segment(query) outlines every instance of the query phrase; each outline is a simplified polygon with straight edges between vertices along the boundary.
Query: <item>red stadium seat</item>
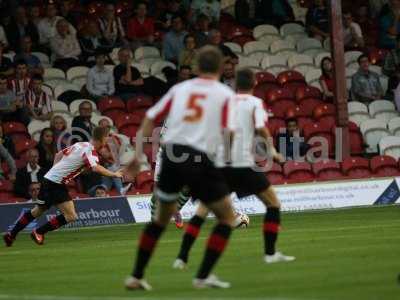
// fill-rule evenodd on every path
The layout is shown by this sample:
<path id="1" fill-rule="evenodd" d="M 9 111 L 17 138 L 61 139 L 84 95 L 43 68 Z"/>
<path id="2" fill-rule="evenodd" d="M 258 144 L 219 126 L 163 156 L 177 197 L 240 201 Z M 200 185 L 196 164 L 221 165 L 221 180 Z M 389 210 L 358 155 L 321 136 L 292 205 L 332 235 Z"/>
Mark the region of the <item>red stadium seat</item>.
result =
<path id="1" fill-rule="evenodd" d="M 373 172 L 375 176 L 384 177 L 399 176 L 400 172 L 398 168 L 396 160 L 393 157 L 389 156 L 381 155 L 383 156 L 376 156 L 371 159 L 370 164 L 371 171 Z"/>
<path id="2" fill-rule="evenodd" d="M 143 109 L 144 108 L 146 109 L 152 106 L 153 104 L 153 100 L 151 96 L 143 95 L 138 95 L 134 97 L 129 99 L 127 103 L 127 108 L 128 112 L 133 112 L 139 109 Z"/>
<path id="3" fill-rule="evenodd" d="M 321 99 L 322 101 L 322 95 L 321 91 L 317 88 L 312 86 L 302 86 L 297 89 L 295 94 L 296 100 L 300 103 L 302 100 L 311 98 L 316 99 Z"/>
<path id="4" fill-rule="evenodd" d="M 285 84 L 293 82 L 302 83 L 304 84 L 302 85 L 306 85 L 306 82 L 304 76 L 299 72 L 291 70 L 287 70 L 289 71 L 280 72 L 282 73 L 278 74 L 277 79 L 278 83 L 282 86 L 285 86 Z"/>
<path id="5" fill-rule="evenodd" d="M 16 197 L 14 196 L 13 192 L 1 192 L 0 190 L 0 204 L 12 203 L 16 203 L 17 201 Z"/>
<path id="6" fill-rule="evenodd" d="M 114 118 L 114 122 L 119 131 L 121 131 L 124 127 L 132 125 L 137 126 L 139 126 L 141 123 L 142 118 L 137 115 L 126 113 L 119 116 L 115 119 Z"/>
<path id="7" fill-rule="evenodd" d="M 379 49 L 375 48 L 370 51 L 369 56 L 370 62 L 373 64 L 382 65 L 388 52 L 388 50 L 384 49 Z"/>
<path id="8" fill-rule="evenodd" d="M 152 188 L 154 184 L 154 172 L 152 171 L 142 171 L 144 172 L 140 172 L 136 177 L 135 186 L 137 189 L 142 189 L 151 187 Z"/>
<path id="9" fill-rule="evenodd" d="M 230 40 L 231 40 L 237 37 L 244 36 L 248 36 L 252 37 L 252 31 L 250 30 L 246 27 L 239 25 L 234 25 L 236 26 L 231 26 L 228 30 L 227 39 Z"/>
<path id="10" fill-rule="evenodd" d="M 350 158 L 345 158 L 342 163 L 342 170 L 344 174 L 353 179 L 363 178 L 367 178 L 371 177 L 371 172 L 369 166 L 369 160 L 361 157 L 348 157 Z"/>
<path id="11" fill-rule="evenodd" d="M 112 111 L 119 110 L 125 112 L 126 109 L 125 104 L 120 98 L 116 97 L 104 97 L 106 98 L 102 98 L 97 104 L 97 106 L 100 112 L 103 114 L 108 111 Z"/>
<path id="12" fill-rule="evenodd" d="M 11 136 L 16 139 L 23 138 L 30 138 L 30 134 L 29 134 L 27 129 L 25 125 L 19 122 L 4 122 L 2 126 L 3 128 L 3 134 Z"/>
<path id="13" fill-rule="evenodd" d="M 274 185 L 280 184 L 284 184 L 285 182 L 285 177 L 282 170 L 282 167 L 278 164 L 274 162 L 272 166 L 271 165 L 271 169 L 266 171 L 266 176 L 270 183 Z"/>
<path id="14" fill-rule="evenodd" d="M 314 108 L 313 113 L 314 118 L 317 120 L 321 119 L 323 117 L 327 116 L 331 116 L 335 117 L 336 115 L 336 107 L 332 104 L 328 103 L 324 103 L 324 104 L 319 105 Z"/>
<path id="15" fill-rule="evenodd" d="M 350 150 L 352 155 L 361 155 L 363 154 L 365 149 L 364 144 L 363 136 L 358 126 L 353 122 L 349 121 L 348 126 L 349 130 Z"/>
<path id="16" fill-rule="evenodd" d="M 268 91 L 273 90 L 271 89 L 276 89 L 280 87 L 278 83 L 276 82 L 261 82 L 263 83 L 259 83 L 255 86 L 253 94 L 257 97 L 264 100 L 265 101 L 267 101 L 267 95 Z"/>
<path id="17" fill-rule="evenodd" d="M 120 131 L 120 133 L 125 135 L 131 138 L 137 137 L 136 136 L 138 129 L 139 131 L 139 126 L 135 125 L 126 125 L 128 126 L 124 126 Z"/>
<path id="18" fill-rule="evenodd" d="M 13 192 L 14 189 L 13 184 L 11 181 L 7 180 L 0 180 L 0 192 Z"/>
<path id="19" fill-rule="evenodd" d="M 231 39 L 230 40 L 231 42 L 236 43 L 242 46 L 242 47 L 247 43 L 255 40 L 252 35 L 237 35 L 239 36 L 235 36 Z"/>
<path id="20" fill-rule="evenodd" d="M 37 143 L 35 140 L 31 139 L 23 139 L 15 141 L 15 151 L 17 156 L 20 157 L 24 155 L 28 150 L 36 147 Z"/>
<path id="21" fill-rule="evenodd" d="M 274 75 L 268 72 L 257 72 L 256 75 L 256 80 L 257 84 L 264 83 L 270 83 L 278 85 L 276 78 Z"/>
<path id="22" fill-rule="evenodd" d="M 344 177 L 341 171 L 340 164 L 334 160 L 322 160 L 324 161 L 320 161 L 313 164 L 313 171 L 318 180 L 324 181 L 329 180 L 336 180 L 343 179 Z"/>
<path id="23" fill-rule="evenodd" d="M 315 123 L 314 119 L 310 117 L 298 117 L 297 119 L 298 127 L 302 130 L 303 130 L 305 126 L 311 124 L 311 125 Z"/>
<path id="24" fill-rule="evenodd" d="M 289 100 L 293 101 L 295 100 L 294 95 L 289 89 L 281 88 L 275 88 L 268 91 L 267 90 L 266 98 L 267 104 L 270 104 L 275 102 L 279 100 Z"/>
<path id="25" fill-rule="evenodd" d="M 331 157 L 334 153 L 335 139 L 330 127 L 327 126 L 322 123 L 318 122 L 315 122 L 311 124 L 306 124 L 303 128 L 304 137 L 308 144 L 309 144 L 313 147 L 319 147 L 323 145 L 324 144 L 320 141 L 316 141 L 311 144 L 310 139 L 314 137 L 319 139 L 320 138 L 325 140 L 328 144 L 328 153 Z M 320 152 L 315 153 L 315 155 L 319 157 L 322 153 L 322 151 Z"/>
<path id="26" fill-rule="evenodd" d="M 308 112 L 311 117 L 313 114 L 314 109 L 318 106 L 325 103 L 322 100 L 314 98 L 306 98 L 308 99 L 304 99 L 299 102 L 299 106 L 301 107 L 301 110 Z"/>
<path id="27" fill-rule="evenodd" d="M 283 169 L 286 176 L 290 181 L 291 183 L 304 182 L 308 182 L 313 181 L 315 177 L 313 172 L 312 171 L 311 164 L 304 162 L 290 161 L 286 162 Z"/>
<path id="28" fill-rule="evenodd" d="M 272 117 L 271 119 L 270 117 L 267 123 L 267 126 L 270 131 L 271 135 L 275 136 L 279 130 L 281 128 L 285 128 L 286 126 L 285 122 L 284 120 L 280 118 Z"/>
<path id="29" fill-rule="evenodd" d="M 296 103 L 294 101 L 287 99 L 283 99 L 277 101 L 272 104 L 271 105 L 271 109 L 273 113 L 274 116 L 280 118 L 286 118 L 287 112 L 289 110 L 291 110 L 295 108 L 296 107 Z"/>

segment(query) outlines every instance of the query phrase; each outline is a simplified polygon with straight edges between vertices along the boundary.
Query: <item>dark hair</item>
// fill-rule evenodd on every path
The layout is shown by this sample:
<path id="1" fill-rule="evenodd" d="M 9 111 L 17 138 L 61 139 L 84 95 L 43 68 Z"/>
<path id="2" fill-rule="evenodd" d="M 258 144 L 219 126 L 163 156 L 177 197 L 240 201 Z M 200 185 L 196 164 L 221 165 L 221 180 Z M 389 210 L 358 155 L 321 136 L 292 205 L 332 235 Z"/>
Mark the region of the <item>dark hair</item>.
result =
<path id="1" fill-rule="evenodd" d="M 326 70 L 325 70 L 323 66 L 324 66 L 325 61 L 329 61 L 332 62 L 332 59 L 329 57 L 324 57 L 321 61 L 320 68 L 321 66 L 321 72 L 324 77 L 330 77 L 330 76 Z"/>
<path id="2" fill-rule="evenodd" d="M 17 59 L 19 60 L 16 60 L 14 64 L 15 66 L 22 65 L 27 65 L 27 64 L 26 60 L 22 59 Z"/>
<path id="3" fill-rule="evenodd" d="M 197 21 L 204 20 L 210 21 L 210 19 L 206 14 L 202 13 L 198 15 L 200 16 L 197 17 Z"/>
<path id="4" fill-rule="evenodd" d="M 288 119 L 287 117 L 285 121 L 286 125 L 287 126 L 288 126 L 290 122 L 295 122 L 297 126 L 298 123 L 296 118 L 290 117 Z"/>
<path id="5" fill-rule="evenodd" d="M 96 126 L 93 130 L 93 135 L 92 133 L 93 140 L 100 141 L 104 138 L 108 136 L 109 132 L 109 129 L 107 128 Z"/>
<path id="6" fill-rule="evenodd" d="M 31 79 L 32 81 L 35 80 L 39 80 L 43 82 L 44 80 L 42 75 L 38 74 L 34 74 Z"/>
<path id="7" fill-rule="evenodd" d="M 367 58 L 369 62 L 369 58 L 368 55 L 367 55 L 364 53 L 360 55 L 357 60 L 358 64 L 360 65 L 362 59 Z"/>
<path id="8" fill-rule="evenodd" d="M 8 80 L 8 79 L 5 75 L 1 74 L 0 75 L 0 80 Z"/>
<path id="9" fill-rule="evenodd" d="M 216 74 L 220 72 L 223 61 L 223 56 L 220 50 L 217 48 L 213 46 L 205 46 L 200 49 L 197 59 L 198 61 L 198 68 L 200 73 L 209 73 Z"/>
<path id="10" fill-rule="evenodd" d="M 191 66 L 187 65 L 183 65 L 178 69 L 181 70 L 186 69 L 191 71 L 192 70 Z"/>
<path id="11" fill-rule="evenodd" d="M 147 10 L 148 6 L 148 4 L 144 1 L 139 1 L 136 6 L 135 9 L 135 10 L 138 9 L 139 6 L 141 5 L 145 5 Z"/>
<path id="12" fill-rule="evenodd" d="M 184 43 L 185 45 L 187 41 L 190 37 L 191 38 L 195 39 L 194 35 L 188 34 L 184 37 Z"/>
<path id="13" fill-rule="evenodd" d="M 43 129 L 42 130 L 40 134 L 39 144 L 43 144 L 43 141 L 45 133 L 49 131 L 53 133 L 53 130 L 49 127 L 47 127 Z M 54 140 L 53 138 L 53 142 L 54 144 Z"/>
<path id="14" fill-rule="evenodd" d="M 91 102 L 89 101 L 82 101 L 79 105 L 79 107 L 77 108 L 81 109 L 81 107 L 85 104 L 90 104 L 90 105 L 93 109 L 93 106 Z"/>
<path id="15" fill-rule="evenodd" d="M 235 81 L 236 89 L 239 90 L 247 91 L 253 89 L 254 86 L 256 81 L 254 73 L 250 68 L 240 68 L 236 73 L 236 77 Z"/>

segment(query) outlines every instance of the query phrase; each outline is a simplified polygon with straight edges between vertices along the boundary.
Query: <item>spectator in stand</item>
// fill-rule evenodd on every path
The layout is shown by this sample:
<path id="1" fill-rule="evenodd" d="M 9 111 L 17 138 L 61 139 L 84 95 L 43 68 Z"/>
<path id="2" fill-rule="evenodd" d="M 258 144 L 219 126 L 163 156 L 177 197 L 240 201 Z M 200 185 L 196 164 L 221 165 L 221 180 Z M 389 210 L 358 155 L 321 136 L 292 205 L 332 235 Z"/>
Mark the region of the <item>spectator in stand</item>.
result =
<path id="1" fill-rule="evenodd" d="M 384 92 L 379 79 L 379 75 L 374 72 L 369 70 L 369 59 L 367 55 L 363 54 L 358 58 L 358 63 L 360 67 L 358 72 L 353 75 L 352 80 L 351 92 L 353 100 L 362 102 L 367 104 L 375 100 L 383 99 Z"/>
<path id="2" fill-rule="evenodd" d="M 38 30 L 38 25 L 42 19 L 41 14 L 40 8 L 38 4 L 37 3 L 33 3 L 29 8 L 28 13 L 28 18 L 36 27 Z M 39 35 L 40 37 L 40 32 Z"/>
<path id="3" fill-rule="evenodd" d="M 102 148 L 99 152 L 101 158 L 104 162 L 103 164 L 108 170 L 112 171 L 116 171 L 122 168 L 120 159 L 125 150 L 127 146 L 119 136 L 115 134 L 110 131 L 108 137 L 106 146 Z M 133 184 L 129 184 L 124 188 L 121 178 L 111 178 L 109 179 L 103 176 L 102 179 L 102 185 L 106 186 L 109 191 L 114 186 L 120 195 L 125 195 L 132 185 Z M 99 126 L 111 130 L 111 125 L 108 119 L 103 119 L 99 121 Z"/>
<path id="4" fill-rule="evenodd" d="M 326 57 L 322 59 L 321 64 L 321 72 L 322 74 L 319 80 L 322 88 L 323 96 L 325 100 L 333 100 L 334 84 L 333 72 L 333 68 L 332 61 L 330 57 Z"/>
<path id="5" fill-rule="evenodd" d="M 379 17 L 379 16 L 381 13 L 383 8 L 388 4 L 389 0 L 369 0 L 366 5 L 367 7 L 369 3 L 370 13 L 370 17 L 374 18 Z"/>
<path id="6" fill-rule="evenodd" d="M 35 48 L 39 42 L 39 36 L 38 31 L 36 27 L 32 22 L 28 20 L 26 9 L 21 6 L 17 8 L 16 13 L 14 18 L 9 25 L 5 28 L 10 47 L 14 50 L 18 50 L 19 43 L 20 39 L 24 36 L 30 36 Z"/>
<path id="7" fill-rule="evenodd" d="M 0 144 L 4 146 L 10 154 L 12 157 L 16 157 L 15 148 L 14 142 L 13 142 L 12 138 L 8 135 L 4 135 L 3 130 L 2 123 L 0 119 Z"/>
<path id="8" fill-rule="evenodd" d="M 172 62 L 176 64 L 178 63 L 179 57 L 180 52 L 184 49 L 184 39 L 187 33 L 184 29 L 182 17 L 177 15 L 172 18 L 172 23 L 171 30 L 165 34 L 163 42 L 163 54 L 165 59 Z"/>
<path id="9" fill-rule="evenodd" d="M 107 187 L 103 185 L 99 185 L 95 187 L 95 193 L 94 197 L 99 198 L 107 198 L 110 196 L 107 193 Z"/>
<path id="10" fill-rule="evenodd" d="M 8 83 L 6 77 L 0 74 L 0 118 L 4 121 L 12 121 L 23 122 L 26 126 L 29 122 L 29 119 L 27 117 L 26 109 L 24 108 L 23 103 L 20 99 L 16 97 L 12 91 L 8 89 Z"/>
<path id="11" fill-rule="evenodd" d="M 39 199 L 39 196 L 41 187 L 41 183 L 39 182 L 32 182 L 29 186 L 28 192 L 29 194 L 29 200 L 26 201 L 26 203 L 41 204 L 45 204 L 45 202 Z"/>
<path id="12" fill-rule="evenodd" d="M 53 114 L 52 107 L 52 96 L 47 93 L 43 90 L 43 77 L 40 75 L 34 75 L 31 80 L 31 86 L 27 91 L 24 98 L 25 98 L 26 105 L 29 112 L 30 117 L 36 120 L 46 121 L 51 119 Z"/>
<path id="13" fill-rule="evenodd" d="M 377 27 L 376 20 L 371 18 L 369 14 L 369 10 L 368 5 L 362 5 L 357 9 L 356 16 L 356 20 L 357 22 L 360 26 L 362 32 L 366 33 L 370 34 L 369 33 Z M 368 38 L 368 34 L 367 36 L 364 38 Z"/>
<path id="14" fill-rule="evenodd" d="M 123 27 L 121 19 L 117 16 L 114 4 L 109 3 L 105 7 L 104 15 L 99 20 L 99 24 L 101 33 L 103 37 L 107 43 L 112 48 L 120 47 L 127 44 L 125 37 L 125 31 Z"/>
<path id="15" fill-rule="evenodd" d="M 210 31 L 210 38 L 209 43 L 219 48 L 223 54 L 225 58 L 225 59 L 229 59 L 235 64 L 237 64 L 238 60 L 238 56 L 228 47 L 223 44 L 221 33 L 219 30 L 214 29 Z"/>
<path id="16" fill-rule="evenodd" d="M 38 29 L 40 40 L 40 44 L 45 47 L 49 49 L 51 39 L 55 36 L 57 31 L 56 26 L 58 21 L 62 19 L 62 17 L 57 15 L 57 9 L 55 3 L 49 3 L 46 7 L 46 16 L 40 21 L 38 25 Z"/>
<path id="17" fill-rule="evenodd" d="M 192 70 L 197 70 L 196 63 L 197 65 L 196 58 L 197 53 L 195 39 L 193 35 L 189 34 L 185 36 L 184 41 L 185 47 L 181 52 L 179 56 L 179 66 L 186 65 L 190 65 Z"/>
<path id="18" fill-rule="evenodd" d="M 137 4 L 136 9 L 136 15 L 129 20 L 127 26 L 127 37 L 132 43 L 133 48 L 139 47 L 139 46 L 147 44 L 152 44 L 154 41 L 154 22 L 152 18 L 147 16 L 147 3 L 142 1 Z"/>
<path id="19" fill-rule="evenodd" d="M 62 69 L 66 72 L 70 68 L 76 66 L 80 64 L 78 58 L 81 53 L 81 49 L 75 33 L 71 31 L 69 23 L 66 20 L 62 19 L 57 22 L 56 27 L 56 35 L 52 38 L 50 43 L 51 49 L 55 56 L 54 67 Z"/>
<path id="20" fill-rule="evenodd" d="M 39 144 L 38 142 L 37 148 L 39 155 L 39 164 L 43 170 L 45 172 L 46 172 L 52 167 L 54 160 L 55 155 L 57 152 L 57 147 L 53 132 L 52 132 L 51 128 L 44 128 L 41 132 L 40 137 Z"/>
<path id="21" fill-rule="evenodd" d="M 1 138 L 0 143 L 0 179 L 5 179 L 5 175 L 2 169 L 1 164 L 2 161 L 5 161 L 8 166 L 9 170 L 8 179 L 14 182 L 16 178 L 17 169 L 16 166 L 15 161 L 11 154 L 7 149 Z"/>
<path id="22" fill-rule="evenodd" d="M 396 46 L 396 38 L 400 33 L 400 0 L 390 0 L 389 3 L 388 10 L 380 16 L 379 23 L 379 47 L 387 49 L 394 49 Z"/>
<path id="23" fill-rule="evenodd" d="M 268 14 L 266 17 L 267 20 L 271 20 L 268 23 L 276 26 L 279 27 L 284 24 L 289 22 L 293 22 L 295 19 L 294 13 L 292 8 L 288 0 L 271 0 L 273 1 L 269 1 L 270 5 L 264 12 Z"/>
<path id="24" fill-rule="evenodd" d="M 95 59 L 96 65 L 89 70 L 87 76 L 87 80 L 86 87 L 89 93 L 94 100 L 97 100 L 105 96 L 112 96 L 115 92 L 114 78 L 113 73 L 105 68 L 105 64 L 106 58 L 104 53 L 99 50 L 96 54 Z"/>
<path id="25" fill-rule="evenodd" d="M 29 88 L 31 80 L 28 69 L 27 63 L 23 60 L 20 60 L 15 62 L 15 78 L 11 79 L 9 82 L 9 87 L 13 92 L 14 94 L 19 100 L 24 101 L 24 99 L 25 95 Z"/>
<path id="26" fill-rule="evenodd" d="M 12 61 L 7 57 L 3 56 L 3 53 L 4 47 L 2 43 L 0 43 L 0 75 L 9 76 L 10 76 L 14 74 L 14 70 Z"/>
<path id="27" fill-rule="evenodd" d="M 44 71 L 43 67 L 42 67 L 40 59 L 36 56 L 32 54 L 32 42 L 30 37 L 28 36 L 24 36 L 26 37 L 22 37 L 20 44 L 20 50 L 14 57 L 14 63 L 15 63 L 22 60 L 25 61 L 28 67 L 29 72 L 31 75 L 36 74 L 43 75 Z"/>
<path id="28" fill-rule="evenodd" d="M 186 10 L 185 10 L 184 6 L 180 0 L 170 0 L 172 1 L 168 1 L 166 10 L 162 12 L 160 16 L 157 21 L 162 24 L 163 29 L 167 31 L 168 30 L 169 30 L 172 24 L 172 18 L 176 15 L 178 15 L 185 19 L 185 17 L 187 14 Z"/>
<path id="29" fill-rule="evenodd" d="M 67 129 L 67 123 L 65 119 L 60 115 L 56 115 L 54 116 L 53 116 L 50 122 L 50 127 L 53 133 L 55 142 L 56 142 L 57 148 L 58 151 L 67 148 L 70 144 L 70 140 L 71 134 Z"/>
<path id="30" fill-rule="evenodd" d="M 191 16 L 194 21 L 196 21 L 198 17 L 202 14 L 203 14 L 209 17 L 212 22 L 217 24 L 219 21 L 220 16 L 221 6 L 220 2 L 216 0 L 193 0 L 191 4 Z"/>
<path id="31" fill-rule="evenodd" d="M 305 156 L 307 152 L 310 147 L 311 146 L 304 142 L 304 138 L 305 137 L 301 136 L 297 121 L 295 118 L 288 118 L 286 121 L 286 128 L 284 132 L 280 132 L 276 137 L 277 151 L 283 155 L 286 160 L 293 160 L 297 161 L 301 160 L 303 156 Z"/>
<path id="32" fill-rule="evenodd" d="M 198 16 L 197 23 L 197 27 L 193 34 L 193 35 L 195 39 L 195 43 L 198 48 L 200 48 L 208 44 L 209 40 L 210 28 L 210 20 L 206 15 L 202 14 Z"/>
<path id="33" fill-rule="evenodd" d="M 95 55 L 97 51 L 101 51 L 104 53 L 111 52 L 112 50 L 105 39 L 102 36 L 99 29 L 98 23 L 94 21 L 89 21 L 85 27 L 81 29 L 81 34 L 79 40 L 81 46 L 82 52 L 82 59 L 87 65 L 91 67 L 95 64 Z"/>
<path id="34" fill-rule="evenodd" d="M 343 35 L 345 48 L 350 50 L 352 49 L 363 48 L 364 46 L 364 41 L 363 36 L 360 25 L 353 21 L 352 15 L 351 12 L 345 12 L 343 15 L 343 19 L 344 31 Z"/>
<path id="35" fill-rule="evenodd" d="M 221 82 L 230 87 L 233 89 L 234 89 L 235 79 L 235 66 L 231 61 L 227 60 L 224 65 L 223 73 L 221 77 Z"/>
<path id="36" fill-rule="evenodd" d="M 4 28 L 1 24 L 0 26 L 0 44 L 2 44 L 2 47 L 6 48 L 10 45 L 8 45 L 8 40 L 6 34 L 4 30 Z"/>
<path id="37" fill-rule="evenodd" d="M 76 29 L 78 25 L 79 19 L 79 13 L 74 12 L 73 9 L 73 4 L 74 6 L 73 0 L 62 0 L 64 1 L 60 1 L 59 9 L 60 11 L 60 16 L 64 18 L 66 20 Z"/>
<path id="38" fill-rule="evenodd" d="M 91 140 L 92 132 L 94 127 L 91 121 L 92 115 L 93 110 L 92 103 L 88 101 L 82 101 L 79 106 L 79 115 L 74 118 L 72 122 L 72 134 L 75 138 L 73 142 L 87 142 Z"/>
<path id="39" fill-rule="evenodd" d="M 27 159 L 28 161 L 26 166 L 17 170 L 16 174 L 16 178 L 14 187 L 14 191 L 17 196 L 25 198 L 29 198 L 29 187 L 32 182 L 40 182 L 45 174 L 39 164 L 39 154 L 37 149 L 31 149 L 27 151 Z"/>
<path id="40" fill-rule="evenodd" d="M 178 82 L 183 82 L 183 81 L 191 79 L 193 76 L 193 72 L 190 66 L 184 65 L 182 65 L 179 69 L 178 78 Z"/>
<path id="41" fill-rule="evenodd" d="M 308 9 L 306 16 L 306 27 L 310 35 L 315 38 L 319 39 L 322 41 L 330 36 L 329 27 L 329 14 L 328 9 L 326 5 L 325 0 L 315 0 L 313 6 Z"/>
<path id="42" fill-rule="evenodd" d="M 400 36 L 398 36 L 397 39 L 396 48 L 391 50 L 392 51 L 388 52 L 385 58 L 383 68 L 382 70 L 385 75 L 389 77 L 389 81 L 388 90 L 391 91 L 397 88 L 397 87 L 400 82 Z"/>

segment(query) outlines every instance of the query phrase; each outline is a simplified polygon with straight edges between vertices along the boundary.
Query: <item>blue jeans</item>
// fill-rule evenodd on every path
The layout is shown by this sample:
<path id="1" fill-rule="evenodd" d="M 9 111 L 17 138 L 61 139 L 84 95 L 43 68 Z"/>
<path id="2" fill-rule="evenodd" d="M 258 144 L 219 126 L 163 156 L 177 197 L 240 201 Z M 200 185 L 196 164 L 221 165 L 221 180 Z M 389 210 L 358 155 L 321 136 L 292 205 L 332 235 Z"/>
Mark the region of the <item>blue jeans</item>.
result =
<path id="1" fill-rule="evenodd" d="M 114 186 L 119 193 L 121 194 L 121 192 L 123 188 L 123 186 L 121 178 L 111 177 L 102 177 L 102 184 L 104 184 L 107 188 L 109 190 Z"/>

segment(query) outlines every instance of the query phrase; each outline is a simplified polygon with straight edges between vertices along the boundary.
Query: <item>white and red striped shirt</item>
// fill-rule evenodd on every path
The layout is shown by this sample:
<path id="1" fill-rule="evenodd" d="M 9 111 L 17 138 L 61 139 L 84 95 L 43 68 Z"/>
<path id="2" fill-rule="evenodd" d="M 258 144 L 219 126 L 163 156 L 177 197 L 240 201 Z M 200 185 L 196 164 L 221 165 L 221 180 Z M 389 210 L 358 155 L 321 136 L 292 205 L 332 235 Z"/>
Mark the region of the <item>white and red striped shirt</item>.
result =
<path id="1" fill-rule="evenodd" d="M 48 113 L 52 112 L 52 107 L 51 103 L 52 101 L 51 96 L 42 90 L 40 94 L 39 95 L 35 93 L 33 89 L 28 89 L 25 95 L 25 99 L 26 105 L 27 105 L 32 108 L 33 111 L 38 115 L 44 115 Z"/>
<path id="2" fill-rule="evenodd" d="M 195 78 L 178 84 L 171 88 L 165 96 L 154 106 L 148 110 L 146 114 L 148 118 L 157 122 L 167 116 L 168 129 L 161 139 L 161 144 L 176 144 L 185 145 L 208 154 L 215 155 L 219 146 L 223 143 L 223 128 L 233 128 L 232 119 L 232 115 L 235 99 L 234 101 L 235 94 L 229 87 L 215 80 L 203 78 Z"/>
<path id="3" fill-rule="evenodd" d="M 17 78 L 9 80 L 9 86 L 16 96 L 23 98 L 30 87 L 31 78 L 27 77 L 23 79 L 17 79 Z"/>
<path id="4" fill-rule="evenodd" d="M 56 183 L 62 184 L 66 184 L 81 173 L 86 169 L 91 169 L 97 166 L 99 159 L 94 147 L 91 143 L 87 142 L 78 142 L 71 146 L 62 150 L 63 156 L 45 175 L 44 177 L 49 180 Z"/>

